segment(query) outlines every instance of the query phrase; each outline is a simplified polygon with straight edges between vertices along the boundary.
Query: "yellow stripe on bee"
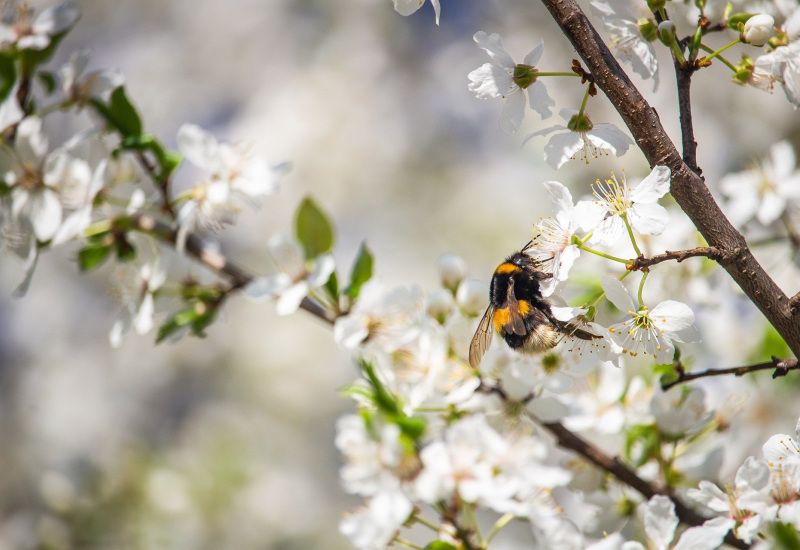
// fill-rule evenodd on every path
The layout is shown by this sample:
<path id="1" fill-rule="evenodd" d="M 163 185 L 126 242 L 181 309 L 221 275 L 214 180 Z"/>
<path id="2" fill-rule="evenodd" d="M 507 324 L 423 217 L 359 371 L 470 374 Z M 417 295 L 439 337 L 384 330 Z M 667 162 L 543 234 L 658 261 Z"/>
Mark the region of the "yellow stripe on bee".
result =
<path id="1" fill-rule="evenodd" d="M 496 267 L 495 274 L 509 273 L 513 273 L 521 270 L 519 267 L 511 263 L 505 262 Z"/>
<path id="2" fill-rule="evenodd" d="M 493 323 L 495 328 L 497 332 L 501 332 L 503 327 L 507 325 L 510 321 L 510 313 L 508 308 L 499 308 L 494 311 L 493 317 Z"/>
<path id="3" fill-rule="evenodd" d="M 530 303 L 524 300 L 519 300 L 518 303 L 519 308 L 520 312 L 520 315 L 524 317 L 530 310 L 531 308 Z"/>

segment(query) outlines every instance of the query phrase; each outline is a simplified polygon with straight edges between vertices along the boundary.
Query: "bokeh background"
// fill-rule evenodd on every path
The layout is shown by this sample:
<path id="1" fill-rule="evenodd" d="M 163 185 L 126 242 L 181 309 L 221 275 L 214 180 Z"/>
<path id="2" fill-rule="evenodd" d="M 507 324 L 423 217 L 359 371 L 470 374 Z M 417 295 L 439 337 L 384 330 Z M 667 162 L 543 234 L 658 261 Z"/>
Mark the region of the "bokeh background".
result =
<path id="1" fill-rule="evenodd" d="M 395 13 L 389 0 L 82 0 L 83 16 L 50 66 L 57 67 L 76 49 L 92 49 L 91 69 L 119 68 L 148 128 L 174 147 L 176 130 L 185 122 L 197 123 L 222 139 L 250 141 L 273 162 L 291 161 L 293 170 L 259 209 L 245 212 L 236 226 L 217 235 L 227 255 L 257 273 L 267 274 L 266 242 L 275 232 L 289 232 L 295 207 L 308 194 L 329 212 L 337 227 L 336 259 L 345 274 L 364 238 L 376 256 L 377 277 L 391 285 L 437 286 L 436 258 L 448 251 L 464 257 L 476 278 L 486 281 L 500 258 L 528 242 L 532 224 L 550 210 L 540 182 L 556 179 L 572 187 L 575 198 L 585 194 L 593 181 L 623 167 L 630 176 L 645 176 L 648 167 L 638 151 L 585 164 L 574 160 L 556 173 L 542 161 L 542 138 L 520 145 L 527 132 L 561 122 L 557 116 L 543 122 L 530 110 L 521 133 L 509 137 L 499 130 L 500 102 L 478 101 L 467 89 L 467 73 L 488 60 L 471 39 L 475 31 L 500 32 L 510 53 L 519 60 L 544 38 L 543 70 L 568 70 L 574 53 L 540 4 L 526 0 L 442 0 L 441 25 L 437 27 L 429 3 L 408 19 Z M 336 418 L 353 408 L 338 392 L 356 373 L 348 353 L 334 344 L 328 327 L 304 314 L 278 318 L 272 304 L 233 299 L 206 338 L 156 346 L 153 335 L 130 335 L 120 349 L 110 348 L 107 334 L 121 306 L 109 284 L 114 268 L 79 276 L 72 246 L 44 255 L 27 297 L 12 299 L 21 269 L 8 254 L 0 262 L 0 548 L 179 548 L 252 549 L 349 548 L 336 526 L 343 512 L 358 503 L 338 486 L 339 459 L 334 444 Z M 800 119 L 781 95 L 733 85 L 721 66 L 697 76 L 693 92 L 700 164 L 710 184 L 761 154 L 778 138 L 797 139 Z M 667 57 L 662 57 L 661 88 L 651 94 L 652 84 L 633 77 L 651 99 L 669 133 L 679 142 L 673 74 Z M 753 440 L 756 447 L 773 432 L 791 430 L 799 411 L 772 399 Z M 584 91 L 571 79 L 554 79 L 547 84 L 559 107 L 578 107 Z M 758 316 L 741 304 L 733 314 L 744 333 L 760 324 Z M 600 97 L 589 108 L 594 120 L 622 123 Z M 66 125 L 52 129 L 55 143 L 70 134 Z M 53 3 L 33 2 L 38 10 Z"/>

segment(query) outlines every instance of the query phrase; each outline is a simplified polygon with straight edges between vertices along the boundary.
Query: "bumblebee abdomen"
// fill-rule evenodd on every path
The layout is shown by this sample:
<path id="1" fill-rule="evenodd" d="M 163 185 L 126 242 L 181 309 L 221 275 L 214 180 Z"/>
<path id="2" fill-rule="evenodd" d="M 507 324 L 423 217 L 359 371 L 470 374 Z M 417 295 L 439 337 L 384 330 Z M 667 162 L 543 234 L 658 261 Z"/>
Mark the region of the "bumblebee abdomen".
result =
<path id="1" fill-rule="evenodd" d="M 508 346 L 516 351 L 524 353 L 540 353 L 554 347 L 558 342 L 561 334 L 549 324 L 538 324 L 532 327 L 526 335 L 522 336 L 516 334 L 506 333 L 501 334 Z"/>

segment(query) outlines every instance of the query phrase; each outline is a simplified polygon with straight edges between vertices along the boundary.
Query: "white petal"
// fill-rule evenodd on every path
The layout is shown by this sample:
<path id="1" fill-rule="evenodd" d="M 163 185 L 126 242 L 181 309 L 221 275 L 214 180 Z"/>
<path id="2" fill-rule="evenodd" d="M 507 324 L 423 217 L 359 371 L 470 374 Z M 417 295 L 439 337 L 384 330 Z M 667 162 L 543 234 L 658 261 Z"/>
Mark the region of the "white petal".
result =
<path id="1" fill-rule="evenodd" d="M 414 13 L 421 8 L 424 2 L 419 0 L 393 0 L 394 5 L 394 9 L 400 14 L 404 16 L 408 16 Z"/>
<path id="2" fill-rule="evenodd" d="M 271 276 L 255 278 L 244 288 L 244 292 L 245 296 L 253 300 L 258 301 L 268 298 L 272 298 L 280 295 L 284 290 L 290 286 L 291 282 L 291 278 L 284 273 L 279 273 Z"/>
<path id="3" fill-rule="evenodd" d="M 516 64 L 503 46 L 501 37 L 495 33 L 488 35 L 483 31 L 479 31 L 472 37 L 478 46 L 485 50 L 495 64 L 513 71 Z"/>
<path id="4" fill-rule="evenodd" d="M 573 157 L 577 152 L 581 150 L 584 144 L 582 135 L 578 132 L 566 131 L 565 133 L 553 135 L 545 146 L 544 153 L 544 157 L 547 163 L 556 170 Z"/>
<path id="5" fill-rule="evenodd" d="M 729 518 L 718 517 L 706 521 L 702 526 L 692 527 L 686 530 L 681 536 L 678 542 L 672 550 L 712 550 L 718 548 L 723 542 L 723 540 L 728 531 L 735 526 L 736 522 Z"/>
<path id="6" fill-rule="evenodd" d="M 651 310 L 649 315 L 658 329 L 670 332 L 680 331 L 693 325 L 695 318 L 693 311 L 686 304 L 672 300 L 668 300 L 660 303 Z"/>
<path id="7" fill-rule="evenodd" d="M 523 61 L 524 64 L 534 67 L 538 64 L 542 56 L 544 45 L 543 39 L 539 44 L 526 55 Z"/>
<path id="8" fill-rule="evenodd" d="M 46 241 L 50 239 L 54 236 L 60 225 L 62 220 L 62 207 L 55 192 L 49 189 L 45 189 L 29 197 L 30 207 L 30 222 L 39 241 Z"/>
<path id="9" fill-rule="evenodd" d="M 599 204 L 593 201 L 579 201 L 575 206 L 574 211 L 575 229 L 586 233 L 593 232 L 602 222 L 606 212 L 604 208 Z"/>
<path id="10" fill-rule="evenodd" d="M 618 279 L 608 276 L 604 276 L 601 280 L 601 285 L 609 301 L 621 311 L 625 313 L 636 310 L 631 297 L 624 285 Z"/>
<path id="11" fill-rule="evenodd" d="M 609 150 L 617 156 L 622 156 L 633 142 L 630 137 L 615 126 L 611 124 L 603 123 L 599 123 L 594 125 L 593 129 L 585 133 L 587 138 L 594 146 L 602 149 Z"/>
<path id="12" fill-rule="evenodd" d="M 758 206 L 756 213 L 756 217 L 761 224 L 767 226 L 779 218 L 786 208 L 786 203 L 785 199 L 776 193 L 772 192 L 768 192 L 763 195 Z"/>
<path id="13" fill-rule="evenodd" d="M 39 117 L 31 116 L 21 121 L 17 128 L 17 132 L 14 147 L 20 159 L 23 163 L 31 163 L 38 166 L 48 151 L 48 143 L 46 138 L 42 132 L 42 121 Z"/>
<path id="14" fill-rule="evenodd" d="M 283 291 L 277 302 L 276 310 L 279 315 L 288 315 L 296 312 L 303 299 L 308 295 L 309 287 L 307 281 L 300 281 Z"/>
<path id="15" fill-rule="evenodd" d="M 796 442 L 790 435 L 784 434 L 775 434 L 763 445 L 762 450 L 765 459 L 771 468 L 784 466 L 788 464 L 797 463 L 800 459 L 800 450 Z"/>
<path id="16" fill-rule="evenodd" d="M 320 287 L 326 283 L 335 269 L 335 262 L 334 257 L 330 254 L 325 254 L 325 255 L 318 257 L 314 269 L 307 279 L 309 285 L 313 288 Z"/>
<path id="17" fill-rule="evenodd" d="M 178 147 L 183 155 L 195 165 L 208 171 L 213 173 L 221 170 L 221 158 L 220 147 L 215 137 L 198 126 L 191 124 L 184 124 L 179 128 L 177 138 Z"/>
<path id="18" fill-rule="evenodd" d="M 501 67 L 490 63 L 486 63 L 469 73 L 468 78 L 470 81 L 468 87 L 479 99 L 496 98 L 502 98 L 510 94 L 515 87 L 511 75 L 508 71 Z"/>
<path id="19" fill-rule="evenodd" d="M 654 202 L 649 203 L 634 203 L 632 207 L 628 210 L 628 218 L 632 228 L 644 235 L 659 235 L 663 232 L 667 225 L 669 220 L 669 213 L 665 208 Z"/>
<path id="20" fill-rule="evenodd" d="M 674 535 L 675 530 L 679 522 L 674 510 L 674 504 L 668 497 L 661 495 L 657 495 L 652 497 L 645 507 L 645 529 L 647 536 L 656 550 L 666 550 Z"/>
<path id="21" fill-rule="evenodd" d="M 37 34 L 45 34 L 52 36 L 61 32 L 72 26 L 80 16 L 80 8 L 73 2 L 67 2 L 44 11 L 37 17 L 32 26 L 33 32 Z"/>
<path id="22" fill-rule="evenodd" d="M 17 93 L 19 86 L 18 81 L 9 92 L 9 94 L 4 102 L 0 106 L 0 133 L 9 127 L 21 121 L 24 116 L 24 112 L 21 107 L 17 98 Z"/>
<path id="23" fill-rule="evenodd" d="M 526 90 L 529 96 L 529 102 L 531 109 L 535 110 L 543 119 L 550 117 L 552 113 L 551 108 L 555 106 L 555 101 L 549 96 L 545 85 L 541 80 L 537 80 L 530 86 Z"/>
<path id="24" fill-rule="evenodd" d="M 631 190 L 630 196 L 633 201 L 638 203 L 655 202 L 669 191 L 671 172 L 668 166 L 656 166 L 646 178 Z"/>
<path id="25" fill-rule="evenodd" d="M 507 96 L 503 110 L 500 119 L 500 125 L 501 129 L 504 133 L 511 134 L 518 130 L 523 120 L 526 100 L 524 95 L 521 90 L 518 88 Z"/>
<path id="26" fill-rule="evenodd" d="M 769 468 L 765 463 L 751 456 L 744 460 L 743 464 L 738 470 L 735 477 L 735 485 L 738 491 L 753 490 L 759 491 L 765 489 L 769 483 Z"/>

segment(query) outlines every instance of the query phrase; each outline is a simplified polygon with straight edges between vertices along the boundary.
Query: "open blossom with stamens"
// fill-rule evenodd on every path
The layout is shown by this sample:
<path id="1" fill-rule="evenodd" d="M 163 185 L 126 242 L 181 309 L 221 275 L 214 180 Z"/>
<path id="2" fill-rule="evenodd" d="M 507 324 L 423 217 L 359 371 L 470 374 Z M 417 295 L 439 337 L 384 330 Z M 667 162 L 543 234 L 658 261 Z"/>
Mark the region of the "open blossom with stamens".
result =
<path id="1" fill-rule="evenodd" d="M 178 222 L 183 234 L 196 225 L 217 229 L 232 222 L 234 215 L 241 210 L 241 203 L 256 203 L 260 198 L 277 192 L 277 180 L 283 168 L 270 166 L 264 157 L 253 154 L 251 147 L 247 145 L 235 145 L 218 142 L 214 136 L 195 125 L 185 124 L 178 131 L 178 146 L 182 154 L 195 165 L 207 172 L 207 176 L 196 186 L 179 197 L 180 207 L 178 214 Z"/>
<path id="2" fill-rule="evenodd" d="M 404 16 L 411 15 L 421 8 L 425 2 L 425 0 L 393 0 L 394 7 L 397 12 Z M 436 19 L 436 24 L 439 25 L 440 11 L 440 0 L 430 0 L 434 10 Z"/>
<path id="3" fill-rule="evenodd" d="M 662 495 L 654 495 L 647 503 L 643 504 L 645 533 L 648 540 L 648 548 L 656 550 L 710 550 L 718 548 L 723 542 L 725 536 L 735 522 L 726 518 L 716 518 L 706 521 L 703 525 L 690 528 L 683 532 L 675 544 L 671 546 L 679 520 L 675 513 L 675 505 L 669 497 Z M 626 550 L 644 550 L 645 548 L 640 542 L 625 542 L 622 547 Z"/>
<path id="4" fill-rule="evenodd" d="M 612 336 L 609 330 L 597 323 L 588 320 L 585 316 L 586 310 L 572 307 L 552 306 L 551 310 L 554 317 L 559 320 L 565 322 L 570 326 L 598 336 L 595 340 L 588 340 L 568 335 L 561 341 L 558 348 L 564 358 L 563 369 L 568 371 L 575 375 L 585 374 L 596 368 L 600 362 L 608 361 L 618 367 L 619 359 L 622 349 Z"/>
<path id="5" fill-rule="evenodd" d="M 553 210 L 553 217 L 544 218 L 534 225 L 534 231 L 537 235 L 527 254 L 543 264 L 543 269 L 549 269 L 554 277 L 540 282 L 540 288 L 544 297 L 552 294 L 557 283 L 566 280 L 570 269 L 580 252 L 572 237 L 577 233 L 588 233 L 601 221 L 603 213 L 601 208 L 589 201 L 584 201 L 574 204 L 569 190 L 561 183 L 554 181 L 544 183 L 550 197 Z"/>
<path id="6" fill-rule="evenodd" d="M 493 62 L 483 65 L 469 74 L 469 88 L 479 99 L 492 98 L 501 98 L 506 101 L 500 119 L 500 126 L 503 131 L 510 134 L 518 130 L 523 120 L 527 93 L 530 107 L 539 113 L 543 119 L 551 115 L 551 107 L 556 104 L 549 96 L 543 82 L 537 78 L 536 66 L 541 58 L 543 50 L 543 42 L 526 55 L 522 64 L 516 64 L 503 46 L 500 36 L 496 34 L 489 35 L 481 31 L 474 35 L 475 42 L 488 53 Z"/>
<path id="7" fill-rule="evenodd" d="M 633 71 L 645 79 L 653 78 L 653 91 L 657 91 L 658 83 L 658 62 L 653 44 L 657 37 L 657 24 L 651 11 L 644 0 L 591 0 L 590 5 L 593 13 L 601 17 L 605 30 L 609 33 L 611 50 L 622 60 L 631 64 Z"/>
<path id="8" fill-rule="evenodd" d="M 536 136 L 545 136 L 553 134 L 546 145 L 544 151 L 545 161 L 556 170 L 580 153 L 579 158 L 588 164 L 590 158 L 596 158 L 600 155 L 611 153 L 618 157 L 623 155 L 633 143 L 630 137 L 613 125 L 608 123 L 593 123 L 586 113 L 581 114 L 577 111 L 572 109 L 562 109 L 559 114 L 567 122 L 566 126 L 556 125 L 533 133 L 527 136 L 523 143 Z"/>
<path id="9" fill-rule="evenodd" d="M 800 172 L 796 168 L 796 158 L 792 145 L 784 140 L 771 146 L 768 158 L 745 171 L 727 175 L 720 182 L 720 190 L 727 197 L 726 212 L 733 224 L 739 227 L 753 218 L 765 226 L 779 219 L 790 202 L 800 199 Z"/>
<path id="10" fill-rule="evenodd" d="M 606 213 L 605 218 L 593 235 L 593 239 L 604 244 L 613 244 L 625 233 L 625 223 L 622 218 L 625 217 L 633 229 L 642 234 L 657 235 L 662 233 L 668 223 L 668 211 L 657 202 L 669 190 L 670 180 L 670 169 L 665 166 L 657 166 L 645 179 L 638 183 L 628 184 L 624 172 L 619 181 L 613 172 L 612 177 L 604 182 L 598 180 L 593 187 L 594 195 Z"/>
<path id="11" fill-rule="evenodd" d="M 652 355 L 654 359 L 664 362 L 671 362 L 674 352 L 674 341 L 691 343 L 700 341 L 699 333 L 693 324 L 695 317 L 693 312 L 687 305 L 677 301 L 669 300 L 660 303 L 651 309 L 643 305 L 637 309 L 634 305 L 631 296 L 619 280 L 611 277 L 604 277 L 601 283 L 607 297 L 616 307 L 630 316 L 627 320 L 612 326 L 609 330 L 615 335 L 625 354 L 636 356 L 641 352 Z"/>
<path id="12" fill-rule="evenodd" d="M 757 535 L 762 525 L 763 517 L 739 505 L 738 500 L 740 496 L 754 493 L 761 494 L 768 492 L 770 472 L 765 463 L 751 456 L 747 458 L 736 474 L 733 486 L 726 485 L 726 491 L 721 490 L 717 485 L 705 480 L 699 482 L 698 489 L 690 489 L 686 492 L 688 497 L 704 505 L 713 511 L 734 521 L 736 525 L 734 531 L 737 537 L 748 543 Z"/>
<path id="13" fill-rule="evenodd" d="M 12 25 L 0 25 L 0 44 L 5 47 L 12 43 L 19 49 L 43 50 L 49 46 L 53 37 L 66 31 L 75 24 L 80 16 L 80 9 L 76 3 L 71 1 L 46 9 L 34 18 L 27 7 L 20 8 L 17 19 Z"/>

